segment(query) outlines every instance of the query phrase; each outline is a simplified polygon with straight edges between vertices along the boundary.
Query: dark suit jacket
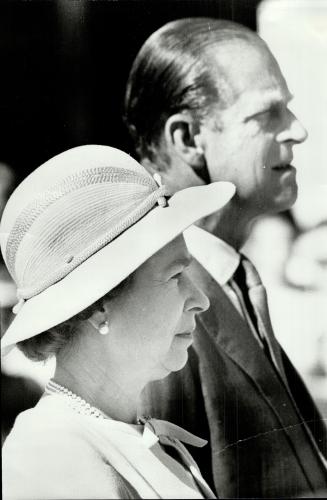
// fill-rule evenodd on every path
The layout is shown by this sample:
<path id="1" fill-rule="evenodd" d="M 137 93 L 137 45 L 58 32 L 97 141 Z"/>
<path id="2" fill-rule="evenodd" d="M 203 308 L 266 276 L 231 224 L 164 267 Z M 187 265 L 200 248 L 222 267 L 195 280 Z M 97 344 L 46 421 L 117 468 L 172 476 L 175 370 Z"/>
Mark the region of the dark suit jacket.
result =
<path id="1" fill-rule="evenodd" d="M 191 451 L 207 481 L 215 487 L 218 496 L 224 498 L 259 497 L 292 497 L 304 494 L 309 495 L 327 487 L 327 472 L 317 448 L 326 456 L 327 434 L 325 425 L 301 378 L 284 352 L 282 354 L 288 385 L 287 388 L 260 347 L 243 319 L 222 290 L 202 266 L 196 262 L 191 271 L 193 278 L 209 297 L 211 304 L 209 309 L 198 317 L 194 345 L 189 351 L 189 362 L 183 370 L 172 374 L 164 380 L 152 384 L 145 390 L 143 411 L 147 414 L 172 421 L 200 436 L 209 440 L 209 444 L 198 452 Z"/>

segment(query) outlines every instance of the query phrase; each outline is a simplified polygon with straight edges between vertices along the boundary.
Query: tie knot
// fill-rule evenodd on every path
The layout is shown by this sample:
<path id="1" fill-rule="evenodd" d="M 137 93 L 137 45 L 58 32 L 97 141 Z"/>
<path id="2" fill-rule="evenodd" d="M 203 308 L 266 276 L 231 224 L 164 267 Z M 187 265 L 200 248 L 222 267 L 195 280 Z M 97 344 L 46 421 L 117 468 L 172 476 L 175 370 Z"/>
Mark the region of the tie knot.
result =
<path id="1" fill-rule="evenodd" d="M 241 255 L 240 267 L 244 269 L 246 284 L 249 289 L 254 287 L 257 286 L 262 285 L 262 282 L 258 272 L 255 267 L 249 259 L 243 255 Z"/>

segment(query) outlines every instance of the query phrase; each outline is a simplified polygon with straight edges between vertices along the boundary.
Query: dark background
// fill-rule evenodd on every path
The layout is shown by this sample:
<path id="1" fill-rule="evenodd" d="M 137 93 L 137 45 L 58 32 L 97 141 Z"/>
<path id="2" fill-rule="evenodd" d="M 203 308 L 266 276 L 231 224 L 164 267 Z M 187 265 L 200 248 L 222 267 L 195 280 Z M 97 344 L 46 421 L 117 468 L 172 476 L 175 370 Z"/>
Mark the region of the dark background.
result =
<path id="1" fill-rule="evenodd" d="M 171 20 L 183 17 L 206 16 L 230 19 L 256 29 L 256 10 L 259 0 L 62 0 L 2 1 L 0 5 L 0 78 L 1 136 L 0 159 L 14 168 L 18 182 L 35 168 L 55 154 L 75 146 L 88 143 L 106 144 L 132 152 L 132 148 L 121 118 L 124 92 L 129 70 L 135 56 L 145 39 L 160 26 Z"/>

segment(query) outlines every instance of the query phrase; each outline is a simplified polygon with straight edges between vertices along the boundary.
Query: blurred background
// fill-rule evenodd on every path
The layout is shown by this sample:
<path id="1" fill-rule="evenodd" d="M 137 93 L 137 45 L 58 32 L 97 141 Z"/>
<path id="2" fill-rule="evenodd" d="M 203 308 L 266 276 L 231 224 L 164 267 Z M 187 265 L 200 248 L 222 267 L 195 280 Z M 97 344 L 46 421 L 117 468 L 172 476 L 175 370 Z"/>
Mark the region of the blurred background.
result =
<path id="1" fill-rule="evenodd" d="M 279 62 L 290 88 L 295 97 L 292 108 L 309 131 L 309 138 L 306 143 L 296 148 L 294 163 L 298 168 L 299 198 L 292 210 L 273 217 L 262 218 L 253 225 L 245 251 L 255 262 L 267 287 L 273 323 L 277 337 L 302 375 L 327 419 L 327 174 L 325 145 L 327 137 L 327 2 L 323 0 L 29 0 L 2 0 L 0 7 L 0 55 L 1 65 L 0 96 L 1 118 L 0 171 L 0 214 L 10 193 L 18 183 L 36 167 L 59 152 L 86 143 L 107 144 L 125 150 L 133 155 L 133 148 L 121 119 L 125 85 L 132 62 L 142 44 L 151 33 L 168 21 L 182 17 L 205 16 L 234 20 L 258 31 L 267 42 Z M 54 370 L 54 363 L 31 363 L 16 349 L 2 363 L 2 440 L 6 435 L 17 414 L 37 401 L 47 380 Z M 11 308 L 16 301 L 14 286 L 0 259 L 0 325 L 2 335 L 12 318 Z"/>

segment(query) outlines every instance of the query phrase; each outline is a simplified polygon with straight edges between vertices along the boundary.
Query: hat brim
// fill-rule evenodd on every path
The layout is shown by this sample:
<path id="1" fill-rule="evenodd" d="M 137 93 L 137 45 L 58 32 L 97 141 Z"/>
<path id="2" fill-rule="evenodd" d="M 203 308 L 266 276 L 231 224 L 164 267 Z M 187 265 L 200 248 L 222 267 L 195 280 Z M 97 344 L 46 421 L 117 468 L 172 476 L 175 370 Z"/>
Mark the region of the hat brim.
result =
<path id="1" fill-rule="evenodd" d="M 110 243 L 90 257 L 61 280 L 48 288 L 41 293 L 27 300 L 5 333 L 1 341 L 1 349 L 2 355 L 6 355 L 16 343 L 37 335 L 69 319 L 89 306 L 114 288 L 144 263 L 148 259 L 180 234 L 188 227 L 197 221 L 219 210 L 229 202 L 235 192 L 235 186 L 228 182 L 217 182 L 209 185 L 193 187 L 180 191 L 170 198 L 167 207 L 157 206 L 131 227 Z"/>

